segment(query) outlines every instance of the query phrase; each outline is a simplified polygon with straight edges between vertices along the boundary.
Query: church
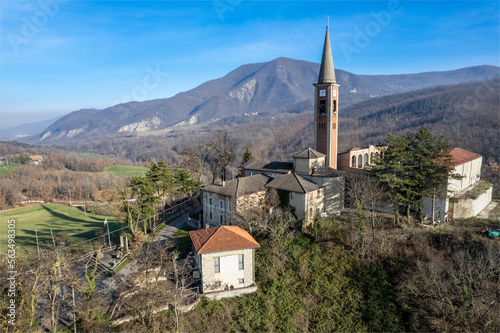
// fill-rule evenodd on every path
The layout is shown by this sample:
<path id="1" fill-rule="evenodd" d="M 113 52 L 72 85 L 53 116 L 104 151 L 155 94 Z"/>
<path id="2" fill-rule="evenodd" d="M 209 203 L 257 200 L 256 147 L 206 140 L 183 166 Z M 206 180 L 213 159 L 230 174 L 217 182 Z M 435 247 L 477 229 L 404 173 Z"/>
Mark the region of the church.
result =
<path id="1" fill-rule="evenodd" d="M 339 85 L 336 81 L 328 27 L 327 26 L 318 80 L 314 85 L 314 118 L 315 122 L 314 139 L 314 149 L 309 148 L 293 155 L 293 162 L 250 160 L 242 166 L 242 177 L 225 183 L 221 185 L 210 185 L 203 188 L 203 223 L 210 226 L 233 225 L 238 225 L 244 216 L 251 214 L 259 215 L 266 209 L 272 210 L 277 205 L 292 207 L 298 220 L 302 221 L 306 224 L 311 223 L 316 215 L 325 216 L 339 214 L 344 210 L 344 180 L 345 172 L 338 170 L 337 162 L 338 146 L 338 111 Z"/>

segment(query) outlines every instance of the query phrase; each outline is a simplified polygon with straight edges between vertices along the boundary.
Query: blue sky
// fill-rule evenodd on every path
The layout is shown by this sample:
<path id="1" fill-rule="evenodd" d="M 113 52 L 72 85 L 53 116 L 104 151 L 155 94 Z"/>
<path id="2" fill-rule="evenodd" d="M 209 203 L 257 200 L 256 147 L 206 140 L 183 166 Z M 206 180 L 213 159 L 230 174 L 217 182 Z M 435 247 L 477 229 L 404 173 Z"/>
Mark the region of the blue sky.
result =
<path id="1" fill-rule="evenodd" d="M 0 128 L 51 118 L 83 108 L 103 108 L 122 102 L 168 97 L 195 87 L 203 82 L 223 76 L 239 66 L 247 63 L 269 61 L 280 56 L 316 62 L 320 61 L 326 23 L 329 15 L 331 37 L 335 67 L 358 74 L 388 74 L 446 70 L 485 64 L 499 66 L 500 16 L 499 1 L 239 1 L 71 1 L 44 0 L 34 1 L 0 1 L 1 16 L 0 21 Z"/>

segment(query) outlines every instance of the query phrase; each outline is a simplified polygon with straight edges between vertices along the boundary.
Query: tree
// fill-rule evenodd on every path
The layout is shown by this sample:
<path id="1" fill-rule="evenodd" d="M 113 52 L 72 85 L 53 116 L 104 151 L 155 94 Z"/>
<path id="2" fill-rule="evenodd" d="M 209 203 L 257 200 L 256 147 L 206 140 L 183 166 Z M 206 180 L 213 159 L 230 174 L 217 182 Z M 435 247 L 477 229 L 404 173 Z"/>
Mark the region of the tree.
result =
<path id="1" fill-rule="evenodd" d="M 191 178 L 191 174 L 188 171 L 181 167 L 177 167 L 175 170 L 174 178 L 176 183 L 176 191 L 182 194 L 186 194 L 194 192 L 200 184 L 200 183 L 196 181 Z"/>
<path id="2" fill-rule="evenodd" d="M 155 215 L 156 212 L 155 205 L 159 200 L 159 198 L 156 194 L 155 188 L 151 180 L 146 177 L 136 176 L 131 178 L 130 186 L 132 191 L 132 194 L 135 195 L 139 210 L 139 214 L 137 216 L 137 223 L 141 219 L 145 221 L 143 226 L 145 236 L 147 233 L 147 225 L 145 220 Z"/>
<path id="3" fill-rule="evenodd" d="M 395 208 L 395 223 L 399 220 L 398 207 L 400 203 L 404 204 L 408 220 L 410 219 L 410 209 L 412 204 L 417 203 L 420 210 L 423 196 L 433 192 L 434 197 L 446 183 L 449 177 L 454 177 L 449 144 L 443 136 L 434 136 L 423 127 L 416 133 L 410 133 L 389 135 L 385 143 L 386 147 L 379 158 L 375 158 L 375 164 L 371 168 L 372 173 L 376 176 L 381 183 L 385 184 L 394 202 Z"/>
<path id="4" fill-rule="evenodd" d="M 217 173 L 220 173 L 223 181 L 225 181 L 225 174 L 226 168 L 230 161 L 232 154 L 232 148 L 230 144 L 227 132 L 223 131 L 216 131 L 211 142 L 212 151 L 209 155 L 209 162 L 211 169 L 213 177 L 212 183 L 214 183 L 216 178 Z"/>
<path id="5" fill-rule="evenodd" d="M 242 165 L 243 164 L 244 164 L 251 159 L 255 158 L 254 157 L 250 149 L 250 147 L 247 147 L 245 150 L 243 157 Z"/>
<path id="6" fill-rule="evenodd" d="M 407 133 L 401 136 L 397 134 L 389 135 L 385 142 L 386 148 L 383 150 L 380 158 L 376 157 L 374 159 L 375 164 L 371 166 L 371 170 L 381 183 L 385 185 L 388 193 L 392 199 L 393 203 L 395 216 L 394 221 L 395 225 L 399 223 L 399 204 L 404 204 L 407 209 L 407 214 L 409 217 L 409 208 L 416 193 L 414 192 L 415 184 L 412 175 L 413 156 L 411 147 L 412 143 L 412 133 Z"/>
<path id="7" fill-rule="evenodd" d="M 212 141 L 207 144 L 201 144 L 194 147 L 187 148 L 183 153 L 185 160 L 183 164 L 191 173 L 197 177 L 200 182 L 202 181 L 203 172 L 205 163 L 209 156 L 210 152 L 212 148 Z"/>
<path id="8" fill-rule="evenodd" d="M 250 149 L 251 148 L 247 146 L 244 152 L 243 157 L 241 164 L 242 165 L 249 161 L 250 160 L 254 158 L 254 157 Z M 238 177 L 241 177 L 242 175 L 242 171 L 241 168 L 238 174 Z"/>
<path id="9" fill-rule="evenodd" d="M 356 201 L 359 201 L 362 206 L 370 206 L 371 218 L 372 237 L 375 238 L 376 219 L 375 204 L 384 199 L 384 190 L 379 181 L 371 175 L 357 172 L 349 172 L 346 177 L 345 186 L 346 184 L 346 194 L 351 204 L 355 205 Z"/>

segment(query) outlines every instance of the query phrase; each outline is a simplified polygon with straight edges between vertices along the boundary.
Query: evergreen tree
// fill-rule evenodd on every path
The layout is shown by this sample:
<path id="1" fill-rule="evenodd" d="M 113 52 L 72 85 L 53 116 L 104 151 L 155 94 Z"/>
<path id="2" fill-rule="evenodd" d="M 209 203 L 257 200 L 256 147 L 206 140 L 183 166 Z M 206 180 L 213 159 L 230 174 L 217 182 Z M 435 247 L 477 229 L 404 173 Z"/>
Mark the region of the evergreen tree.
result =
<path id="1" fill-rule="evenodd" d="M 245 164 L 245 163 L 254 158 L 254 157 L 249 147 L 247 147 L 244 152 L 242 161 L 241 165 Z M 238 178 L 242 177 L 242 170 L 241 167 L 237 176 Z"/>
<path id="2" fill-rule="evenodd" d="M 176 183 L 176 189 L 178 193 L 185 194 L 191 193 L 195 191 L 201 184 L 201 183 L 191 178 L 191 174 L 188 171 L 181 167 L 176 167 L 174 176 Z"/>
<path id="3" fill-rule="evenodd" d="M 244 164 L 248 161 L 254 158 L 254 157 L 249 147 L 248 146 L 245 150 L 243 157 L 243 160 L 241 164 L 243 165 Z"/>
<path id="4" fill-rule="evenodd" d="M 420 217 L 422 216 L 421 209 L 423 196 L 430 195 L 442 194 L 450 176 L 454 177 L 449 144 L 443 136 L 433 136 L 427 129 L 422 127 L 416 134 L 410 133 L 389 135 L 385 142 L 386 147 L 383 151 L 382 156 L 375 159 L 375 165 L 370 169 L 380 182 L 386 185 L 395 205 L 395 222 L 399 222 L 399 213 L 398 209 L 400 204 L 405 205 L 407 218 L 410 219 L 410 209 L 412 204 L 418 204 Z"/>

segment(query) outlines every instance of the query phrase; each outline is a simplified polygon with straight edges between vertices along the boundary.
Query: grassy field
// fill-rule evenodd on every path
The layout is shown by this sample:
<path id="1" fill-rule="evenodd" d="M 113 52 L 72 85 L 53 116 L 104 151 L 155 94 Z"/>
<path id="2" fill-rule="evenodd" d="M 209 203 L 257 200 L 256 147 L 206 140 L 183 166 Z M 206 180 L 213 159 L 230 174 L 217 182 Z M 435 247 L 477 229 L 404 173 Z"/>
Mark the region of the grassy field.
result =
<path id="1" fill-rule="evenodd" d="M 96 230 L 100 229 L 104 232 L 108 231 L 103 222 L 106 218 L 108 219 L 110 232 L 124 226 L 122 224 L 115 222 L 114 217 L 96 215 L 88 213 L 85 215 L 79 208 L 66 206 L 57 204 L 37 204 L 26 207 L 11 210 L 0 213 L 0 250 L 4 252 L 7 248 L 7 224 L 8 220 L 15 220 L 15 240 L 18 247 L 18 251 L 25 252 L 36 246 L 35 230 L 38 229 L 38 237 L 40 245 L 52 241 L 50 229 L 52 230 L 55 236 L 65 236 L 71 239 L 71 241 L 77 242 L 96 237 Z"/>
<path id="2" fill-rule="evenodd" d="M 177 251 L 181 253 L 185 251 L 188 247 L 192 245 L 192 242 L 190 237 L 189 236 L 188 232 L 196 229 L 187 226 L 178 230 L 172 237 L 175 240 L 176 244 Z"/>
<path id="3" fill-rule="evenodd" d="M 116 177 L 122 177 L 143 176 L 148 170 L 148 168 L 144 167 L 135 166 L 123 165 L 116 165 L 109 167 L 104 171 L 106 172 L 113 173 Z"/>
<path id="4" fill-rule="evenodd" d="M 15 165 L 0 165 L 0 177 L 2 177 L 6 175 L 11 172 Z"/>

